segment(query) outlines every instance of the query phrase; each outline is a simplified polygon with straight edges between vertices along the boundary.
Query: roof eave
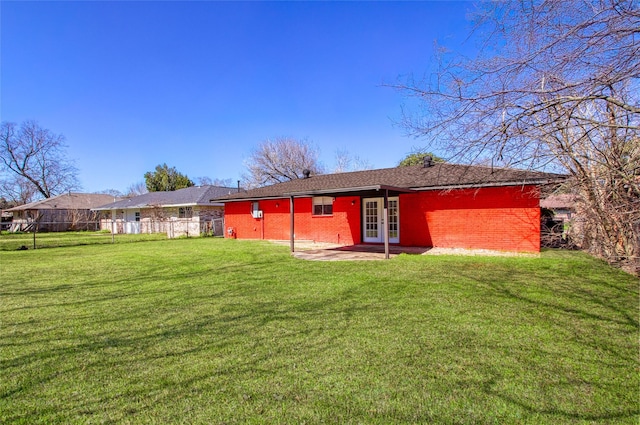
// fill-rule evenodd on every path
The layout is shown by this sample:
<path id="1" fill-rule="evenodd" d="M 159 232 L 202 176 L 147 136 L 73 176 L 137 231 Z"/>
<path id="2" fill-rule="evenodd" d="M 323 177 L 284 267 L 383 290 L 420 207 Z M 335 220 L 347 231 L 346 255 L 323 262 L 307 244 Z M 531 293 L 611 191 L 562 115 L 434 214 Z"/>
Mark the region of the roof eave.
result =
<path id="1" fill-rule="evenodd" d="M 192 206 L 190 207 L 197 206 L 223 206 L 223 204 L 221 203 L 216 203 L 210 202 L 208 203 L 189 203 L 173 204 L 169 204 L 159 205 L 156 207 L 174 207 L 172 208 L 179 207 L 187 207 Z"/>
<path id="2" fill-rule="evenodd" d="M 284 193 L 283 196 L 292 197 L 321 195 L 343 193 L 372 191 L 389 190 L 397 192 L 413 192 L 413 189 L 384 185 L 370 185 L 368 186 L 351 187 L 345 188 L 327 189 L 300 191 Z"/>
<path id="3" fill-rule="evenodd" d="M 324 189 L 284 192 L 278 195 L 264 196 L 246 196 L 241 198 L 223 199 L 219 200 L 224 203 L 231 202 L 269 200 L 279 199 L 293 197 L 310 197 L 320 195 L 322 195 L 349 193 L 386 190 L 405 193 L 414 192 L 414 189 L 385 185 L 370 185 L 366 186 L 350 187 L 344 188 Z"/>
<path id="4" fill-rule="evenodd" d="M 412 188 L 416 191 L 445 190 L 452 189 L 478 188 L 489 187 L 521 186 L 534 185 L 541 185 L 553 183 L 563 180 L 564 179 L 535 179 L 537 180 L 517 181 L 493 182 L 475 183 L 431 186 L 419 187 Z"/>
<path id="5" fill-rule="evenodd" d="M 105 211 L 117 209 L 132 209 L 155 208 L 174 208 L 178 207 L 201 206 L 225 206 L 220 202 L 211 202 L 207 203 L 190 203 L 168 204 L 142 204 L 134 205 L 118 206 L 120 205 L 105 206 L 91 209 L 94 211 Z"/>
<path id="6" fill-rule="evenodd" d="M 261 196 L 253 197 L 232 198 L 230 199 L 219 199 L 220 202 L 224 204 L 224 203 L 233 202 L 239 202 L 253 200 L 253 201 L 264 200 L 270 200 L 281 199 L 287 196 L 283 195 L 278 195 L 276 196 L 265 196 L 259 197 Z"/>

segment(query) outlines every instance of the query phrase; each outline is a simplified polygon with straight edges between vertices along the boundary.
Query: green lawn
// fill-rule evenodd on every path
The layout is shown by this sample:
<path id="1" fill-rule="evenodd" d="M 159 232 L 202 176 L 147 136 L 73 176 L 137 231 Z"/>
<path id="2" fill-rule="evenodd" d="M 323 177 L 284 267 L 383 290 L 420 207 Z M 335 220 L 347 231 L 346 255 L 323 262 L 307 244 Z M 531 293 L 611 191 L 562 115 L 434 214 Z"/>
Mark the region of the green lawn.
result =
<path id="1" fill-rule="evenodd" d="M 361 424 L 438 423 L 449 424 L 489 424 L 638 423 L 640 417 L 639 322 L 639 280 L 578 252 L 544 252 L 541 258 L 401 256 L 385 262 L 310 262 L 290 257 L 287 248 L 262 242 L 198 238 L 125 244 L 92 245 L 38 250 L 0 252 L 0 423 L 66 423 Z"/>

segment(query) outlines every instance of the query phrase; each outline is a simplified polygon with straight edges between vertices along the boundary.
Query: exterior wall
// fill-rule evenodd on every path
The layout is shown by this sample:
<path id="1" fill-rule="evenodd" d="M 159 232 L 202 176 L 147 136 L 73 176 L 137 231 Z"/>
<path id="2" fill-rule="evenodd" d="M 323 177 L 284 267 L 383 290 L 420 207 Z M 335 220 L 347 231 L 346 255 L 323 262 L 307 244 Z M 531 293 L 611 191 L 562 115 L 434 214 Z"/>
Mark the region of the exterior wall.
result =
<path id="1" fill-rule="evenodd" d="M 159 208 L 145 208 L 140 210 L 139 233 L 165 233 L 171 238 L 183 236 L 194 237 L 212 231 L 213 227 L 213 220 L 224 218 L 224 208 L 219 206 L 204 206 L 202 207 L 194 206 L 192 212 L 192 218 L 179 218 L 179 207 Z M 112 211 L 103 211 L 100 223 L 100 229 L 105 230 L 114 231 L 118 234 L 126 233 L 128 227 L 126 224 L 126 213 L 122 210 L 116 210 L 115 214 L 112 218 Z M 221 235 L 220 228 L 217 232 Z"/>
<path id="2" fill-rule="evenodd" d="M 529 252 L 538 252 L 540 248 L 540 223 L 539 190 L 533 186 L 521 186 L 439 191 L 431 191 L 399 195 L 400 227 L 400 246 L 425 246 Z M 312 216 L 312 198 L 295 198 L 295 239 L 344 244 L 348 245 L 361 243 L 361 199 L 357 197 L 340 197 L 335 199 L 332 216 Z M 251 214 L 252 202 L 248 201 L 226 203 L 225 209 L 225 237 L 236 237 L 242 239 L 288 240 L 290 227 L 289 198 L 275 200 L 259 201 L 259 209 L 263 211 L 263 218 L 253 218 Z M 234 232 L 229 236 L 228 229 Z"/>
<path id="3" fill-rule="evenodd" d="M 335 199 L 333 206 L 333 216 L 312 216 L 312 198 L 298 198 L 294 199 L 295 240 L 309 240 L 349 245 L 361 243 L 360 228 L 360 199 L 356 197 L 341 197 Z M 239 202 L 230 202 L 225 205 L 225 237 L 230 237 L 228 230 L 232 228 L 234 238 L 247 239 L 290 240 L 290 201 L 286 198 L 276 200 L 267 200 L 259 201 L 259 210 L 263 211 L 263 218 L 253 218 L 251 214 L 252 202 L 247 201 Z"/>
<path id="4" fill-rule="evenodd" d="M 442 191 L 432 191 L 400 195 L 400 228 L 401 246 L 429 246 L 453 248 L 482 249 L 528 252 L 540 252 L 540 223 L 539 190 L 533 186 L 524 187 L 504 187 Z"/>

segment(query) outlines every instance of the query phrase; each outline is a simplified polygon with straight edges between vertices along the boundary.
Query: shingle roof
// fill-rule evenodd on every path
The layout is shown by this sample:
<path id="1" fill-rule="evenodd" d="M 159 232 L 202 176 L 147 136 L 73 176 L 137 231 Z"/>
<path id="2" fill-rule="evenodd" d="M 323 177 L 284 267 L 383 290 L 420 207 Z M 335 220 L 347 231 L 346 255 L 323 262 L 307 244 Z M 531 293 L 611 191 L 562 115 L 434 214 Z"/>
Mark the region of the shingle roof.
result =
<path id="1" fill-rule="evenodd" d="M 316 175 L 309 178 L 297 179 L 238 193 L 232 194 L 218 198 L 223 202 L 228 202 L 236 200 L 272 198 L 292 196 L 299 196 L 328 193 L 352 192 L 387 188 L 399 191 L 428 190 L 466 187 L 509 186 L 527 184 L 541 184 L 564 179 L 564 175 L 523 170 L 439 163 L 429 167 L 417 166 L 400 167 L 333 174 Z"/>
<path id="2" fill-rule="evenodd" d="M 71 192 L 59 195 L 8 209 L 7 211 L 40 210 L 49 209 L 91 209 L 109 202 L 113 202 L 114 199 L 120 199 L 108 194 L 98 194 L 76 193 Z"/>
<path id="3" fill-rule="evenodd" d="M 206 185 L 204 186 L 197 186 L 171 191 L 166 191 L 150 192 L 145 194 L 111 203 L 98 206 L 94 210 L 103 210 L 120 209 L 177 206 L 216 205 L 221 205 L 212 201 L 221 196 L 227 195 L 233 192 L 237 192 L 236 188 Z"/>
<path id="4" fill-rule="evenodd" d="M 540 205 L 542 208 L 553 209 L 568 209 L 575 208 L 576 201 L 577 197 L 571 194 L 554 194 L 540 200 Z"/>

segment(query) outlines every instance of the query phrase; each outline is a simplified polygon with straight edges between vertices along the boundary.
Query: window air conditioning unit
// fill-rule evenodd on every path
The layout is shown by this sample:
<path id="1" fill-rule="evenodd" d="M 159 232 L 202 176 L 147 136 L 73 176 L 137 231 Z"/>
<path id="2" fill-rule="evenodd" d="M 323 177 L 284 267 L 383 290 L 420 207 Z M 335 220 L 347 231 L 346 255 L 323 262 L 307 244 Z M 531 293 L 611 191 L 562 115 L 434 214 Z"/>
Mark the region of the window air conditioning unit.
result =
<path id="1" fill-rule="evenodd" d="M 263 216 L 263 212 L 262 210 L 258 210 L 256 213 L 256 218 L 262 218 Z"/>

